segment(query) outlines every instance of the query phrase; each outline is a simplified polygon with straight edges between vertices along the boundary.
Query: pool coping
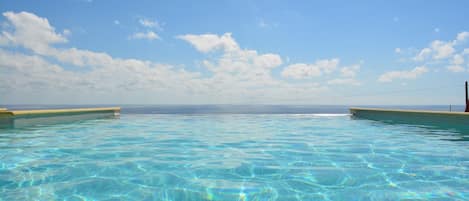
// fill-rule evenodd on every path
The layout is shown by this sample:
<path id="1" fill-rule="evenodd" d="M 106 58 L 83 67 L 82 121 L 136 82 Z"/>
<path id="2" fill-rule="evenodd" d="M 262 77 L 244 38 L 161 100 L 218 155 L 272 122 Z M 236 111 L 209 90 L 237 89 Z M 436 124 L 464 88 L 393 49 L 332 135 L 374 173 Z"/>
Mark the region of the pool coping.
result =
<path id="1" fill-rule="evenodd" d="M 105 118 L 115 118 L 120 116 L 120 107 L 103 107 L 99 108 L 73 108 L 51 109 L 18 110 L 9 110 L 5 108 L 0 108 L 0 128 L 20 128 L 29 127 L 37 125 L 47 125 L 63 123 L 69 123 L 84 120 L 90 119 Z"/>
<path id="2" fill-rule="evenodd" d="M 11 118 L 32 117 L 42 117 L 49 116 L 70 115 L 90 113 L 112 113 L 115 115 L 119 115 L 121 110 L 120 107 L 105 107 L 103 108 L 83 108 L 61 109 L 48 109 L 26 110 L 9 110 L 5 108 L 0 108 L 0 118 Z"/>
<path id="3" fill-rule="evenodd" d="M 444 115 L 458 115 L 469 116 L 469 112 L 458 112 L 440 111 L 420 110 L 416 110 L 396 109 L 392 109 L 372 108 L 366 108 L 353 107 L 349 108 L 350 112 L 352 115 L 356 115 L 356 114 L 363 111 L 376 112 L 387 112 L 400 113 L 419 114 L 425 114 Z"/>
<path id="4" fill-rule="evenodd" d="M 48 109 L 26 110 L 9 110 L 5 108 L 0 108 L 0 119 L 4 119 L 4 120 L 8 119 L 15 120 L 13 119 L 32 118 L 45 117 L 66 116 L 70 116 L 86 114 L 108 114 L 111 116 L 120 116 L 120 107 L 104 107 L 102 108 L 74 108 L 52 109 Z"/>

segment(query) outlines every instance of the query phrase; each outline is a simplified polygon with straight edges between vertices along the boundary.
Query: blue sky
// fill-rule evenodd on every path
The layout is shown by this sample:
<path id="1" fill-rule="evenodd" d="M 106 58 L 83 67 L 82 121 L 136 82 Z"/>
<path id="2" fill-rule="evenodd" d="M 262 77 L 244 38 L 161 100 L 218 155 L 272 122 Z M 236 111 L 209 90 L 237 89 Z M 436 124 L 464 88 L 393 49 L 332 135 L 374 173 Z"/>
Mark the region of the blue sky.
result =
<path id="1" fill-rule="evenodd" d="M 469 14 L 467 1 L 299 1 L 293 3 L 288 1 L 127 1 L 72 0 L 68 1 L 0 1 L 1 17 L 0 52 L 1 104 L 39 103 L 44 104 L 293 104 L 463 104 L 463 82 L 469 78 Z"/>

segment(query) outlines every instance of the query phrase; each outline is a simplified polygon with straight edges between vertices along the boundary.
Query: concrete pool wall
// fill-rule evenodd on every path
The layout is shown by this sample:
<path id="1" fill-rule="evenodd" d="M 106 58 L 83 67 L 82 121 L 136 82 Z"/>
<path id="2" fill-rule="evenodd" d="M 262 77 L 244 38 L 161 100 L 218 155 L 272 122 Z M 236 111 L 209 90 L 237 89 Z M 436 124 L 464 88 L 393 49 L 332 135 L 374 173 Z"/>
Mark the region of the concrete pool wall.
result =
<path id="1" fill-rule="evenodd" d="M 88 108 L 66 109 L 54 109 L 32 110 L 19 110 L 11 111 L 5 108 L 0 108 L 0 128 L 18 128 L 25 127 L 33 125 L 43 125 L 70 122 L 87 119 L 92 119 L 108 117 L 115 117 L 120 115 L 120 107 L 109 107 L 107 108 Z"/>
<path id="2" fill-rule="evenodd" d="M 469 133 L 469 112 L 453 112 L 439 111 L 417 110 L 409 110 L 389 109 L 367 108 L 350 108 L 350 112 L 352 115 L 354 117 L 366 119 L 375 120 L 388 123 L 411 124 L 416 124 L 443 128 L 447 128 L 465 131 L 465 133 Z"/>

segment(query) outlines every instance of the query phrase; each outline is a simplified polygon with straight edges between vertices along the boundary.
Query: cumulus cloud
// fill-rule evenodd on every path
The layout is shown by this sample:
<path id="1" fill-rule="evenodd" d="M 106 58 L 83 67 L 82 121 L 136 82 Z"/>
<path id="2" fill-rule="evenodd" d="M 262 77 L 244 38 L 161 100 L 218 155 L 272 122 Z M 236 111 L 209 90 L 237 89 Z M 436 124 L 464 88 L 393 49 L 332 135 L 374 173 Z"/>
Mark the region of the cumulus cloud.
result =
<path id="1" fill-rule="evenodd" d="M 436 66 L 435 72 L 441 71 L 441 66 L 445 66 L 445 69 L 455 73 L 466 72 L 467 70 L 465 67 L 466 64 L 465 55 L 469 55 L 469 48 L 464 48 L 465 43 L 469 37 L 469 32 L 464 31 L 457 34 L 455 39 L 447 41 L 435 40 L 430 43 L 429 47 L 426 47 L 420 50 L 413 60 L 421 63 L 426 66 Z"/>
<path id="2" fill-rule="evenodd" d="M 146 18 L 143 18 L 139 19 L 139 22 L 141 26 L 149 28 L 154 28 L 161 29 L 161 27 L 158 21 L 154 20 L 151 20 Z"/>
<path id="3" fill-rule="evenodd" d="M 9 94 L 8 98 L 9 102 L 28 101 L 36 103 L 43 98 L 49 103 L 54 100 L 71 103 L 82 103 L 87 100 L 91 103 L 187 103 L 188 99 L 192 103 L 237 103 L 241 102 L 262 103 L 295 102 L 301 101 L 308 102 L 328 88 L 319 83 L 289 83 L 283 80 L 274 78 L 272 69 L 280 67 L 283 63 L 280 55 L 272 53 L 260 53 L 255 50 L 241 49 L 229 32 L 221 35 L 207 34 L 196 35 L 192 34 L 182 35 L 178 37 L 194 46 L 196 50 L 205 53 L 219 50 L 221 54 L 204 60 L 201 65 L 211 72 L 209 75 L 188 71 L 177 65 L 163 64 L 144 60 L 116 58 L 104 52 L 99 52 L 83 49 L 66 47 L 67 39 L 64 31 L 58 31 L 44 18 L 39 17 L 31 13 L 22 12 L 18 13 L 6 12 L 5 16 L 9 25 L 8 29 L 2 31 L 0 37 L 0 68 L 0 78 L 5 84 L 0 85 L 0 92 Z M 317 65 L 323 73 L 332 75 L 337 69 L 338 60 L 332 59 L 317 62 L 312 65 Z M 25 47 L 28 51 L 17 52 L 15 46 Z M 36 94 L 35 100 L 23 98 L 32 96 L 31 94 Z M 340 82 L 331 80 L 331 84 Z M 55 44 L 63 44 L 57 48 Z"/>
<path id="4" fill-rule="evenodd" d="M 391 82 L 396 79 L 415 79 L 419 76 L 427 72 L 428 72 L 428 68 L 427 68 L 424 66 L 420 66 L 413 69 L 414 70 L 406 71 L 393 71 L 387 72 L 383 74 L 379 77 L 378 81 L 383 82 Z"/>
<path id="5" fill-rule="evenodd" d="M 338 66 L 340 61 L 337 57 L 333 59 L 329 59 L 319 60 L 312 64 L 298 63 L 287 66 L 281 73 L 283 77 L 291 78 L 296 79 L 303 79 L 312 77 L 316 77 L 321 75 L 324 73 L 328 74 L 333 72 Z"/>
<path id="6" fill-rule="evenodd" d="M 464 43 L 469 37 L 469 32 L 461 32 L 457 34 L 456 39 L 455 39 L 451 41 L 446 41 L 436 40 L 431 42 L 429 47 L 424 48 L 419 51 L 417 55 L 413 58 L 416 61 L 420 61 L 418 62 L 429 60 L 427 59 L 440 60 L 450 58 L 456 53 L 456 49 L 455 47 Z"/>
<path id="7" fill-rule="evenodd" d="M 134 90 L 138 89 L 149 90 L 163 94 L 171 94 L 175 96 L 180 96 L 185 93 L 195 79 L 200 77 L 200 73 L 190 72 L 167 65 L 133 59 L 124 59 L 114 58 L 108 54 L 73 48 L 56 48 L 51 45 L 58 43 L 66 43 L 67 41 L 62 35 L 58 34 L 45 18 L 41 18 L 33 14 L 23 12 L 19 13 L 8 12 L 4 13 L 13 29 L 9 31 L 3 31 L 0 39 L 8 41 L 3 46 L 9 47 L 17 45 L 32 51 L 33 55 L 6 50 L 0 50 L 0 68 L 4 73 L 0 73 L 0 79 L 9 85 L 3 86 L 3 90 L 10 89 L 10 93 L 23 93 L 27 94 L 40 88 L 44 93 L 51 92 L 59 94 L 69 89 L 69 92 L 92 91 L 98 93 L 109 93 L 118 90 Z M 75 66 L 86 66 L 92 68 L 87 71 L 66 70 L 59 64 L 51 63 L 47 58 L 52 58 L 66 64 L 71 64 Z M 27 33 L 35 33 L 30 35 Z M 36 36 L 44 36 L 39 38 Z"/>
<path id="8" fill-rule="evenodd" d="M 455 54 L 452 59 L 451 62 L 452 65 L 447 66 L 447 68 L 449 71 L 457 73 L 458 72 L 464 72 L 467 70 L 461 65 L 463 65 L 465 60 L 464 59 L 463 54 L 464 56 L 464 52 L 461 54 Z"/>
<path id="9" fill-rule="evenodd" d="M 458 33 L 455 43 L 460 43 L 466 41 L 467 38 L 469 38 L 469 32 L 460 32 L 462 33 Z"/>
<path id="10" fill-rule="evenodd" d="M 462 53 L 462 55 L 468 55 L 469 53 L 469 48 L 465 48 Z"/>
<path id="11" fill-rule="evenodd" d="M 451 66 L 447 66 L 447 68 L 449 71 L 457 73 L 458 72 L 464 72 L 466 71 L 465 68 L 459 65 L 449 65 Z"/>
<path id="12" fill-rule="evenodd" d="M 360 65 L 351 65 L 353 66 L 342 67 L 340 71 L 342 76 L 345 77 L 355 77 L 357 73 L 360 69 Z"/>
<path id="13" fill-rule="evenodd" d="M 263 29 L 270 28 L 274 28 L 278 27 L 278 23 L 268 22 L 264 19 L 262 18 L 261 17 L 258 21 L 258 27 Z"/>
<path id="14" fill-rule="evenodd" d="M 241 49 L 236 41 L 232 37 L 230 33 L 226 33 L 220 36 L 212 34 L 204 34 L 198 35 L 190 34 L 176 37 L 182 40 L 186 41 L 193 45 L 197 50 L 203 53 L 206 53 L 217 50 L 222 52 L 221 56 L 217 58 L 209 60 L 204 60 L 202 63 L 206 68 L 214 74 L 210 81 L 228 83 L 237 83 L 243 85 L 264 85 L 281 84 L 271 76 L 271 69 L 278 67 L 283 63 L 280 55 L 271 53 L 261 54 L 254 50 L 245 49 Z"/>
<path id="15" fill-rule="evenodd" d="M 63 35 L 66 36 L 68 36 L 72 34 L 70 30 L 68 29 L 64 29 L 63 31 Z"/>
<path id="16" fill-rule="evenodd" d="M 159 34 L 158 36 L 155 32 L 151 31 L 146 31 L 148 32 L 139 32 L 135 33 L 128 38 L 133 39 L 142 39 L 151 40 L 160 39 Z"/>
<path id="17" fill-rule="evenodd" d="M 327 81 L 327 84 L 332 85 L 341 85 L 358 86 L 362 83 L 355 78 L 358 73 L 358 72 L 360 69 L 361 68 L 359 64 L 356 64 L 354 65 L 343 67 L 340 69 L 340 78 L 332 79 Z"/>
<path id="18" fill-rule="evenodd" d="M 418 54 L 415 58 L 414 56 L 414 60 L 419 61 L 424 61 L 430 54 L 431 56 L 432 50 L 433 49 L 427 48 L 423 48 Z"/>
<path id="19" fill-rule="evenodd" d="M 312 64 L 297 63 L 288 66 L 283 70 L 281 74 L 283 77 L 301 80 L 309 78 L 320 77 L 324 75 L 333 75 L 337 77 L 339 74 L 338 78 L 331 79 L 326 82 L 329 85 L 347 85 L 356 86 L 361 85 L 361 82 L 356 79 L 355 77 L 360 69 L 360 65 L 358 64 L 343 67 L 339 67 L 340 60 L 337 58 L 329 59 L 319 60 Z"/>
<path id="20" fill-rule="evenodd" d="M 361 83 L 355 79 L 351 78 L 336 78 L 338 79 L 333 79 L 328 81 L 327 83 L 330 85 L 350 85 L 357 86 L 361 85 Z"/>
<path id="21" fill-rule="evenodd" d="M 162 30 L 162 28 L 159 22 L 155 20 L 153 20 L 146 18 L 139 18 L 138 21 L 139 24 L 147 30 L 145 31 L 141 31 L 134 33 L 127 38 L 130 39 L 136 39 L 153 40 L 160 39 L 160 37 L 154 30 L 156 29 L 160 31 Z M 120 22 L 116 20 L 116 21 L 113 22 L 117 25 L 121 23 Z"/>
<path id="22" fill-rule="evenodd" d="M 453 47 L 454 44 L 449 42 L 445 42 L 437 40 L 433 42 L 432 41 L 431 47 L 434 52 L 433 58 L 436 59 L 442 59 L 450 57 L 455 51 L 455 50 Z"/>
<path id="23" fill-rule="evenodd" d="M 356 79 L 355 77 L 360 69 L 360 65 L 358 64 L 343 67 L 339 67 L 340 60 L 337 58 L 329 59 L 319 60 L 312 64 L 297 63 L 288 66 L 282 71 L 281 75 L 286 78 L 298 79 L 298 80 L 310 78 L 321 77 L 325 75 L 332 75 L 338 78 L 329 79 L 325 84 L 332 85 L 345 85 L 356 86 L 361 85 L 361 82 Z"/>
<path id="24" fill-rule="evenodd" d="M 205 34 L 197 35 L 193 34 L 181 35 L 177 36 L 177 38 L 184 40 L 188 42 L 194 46 L 198 51 L 205 53 L 216 50 L 220 50 L 229 51 L 238 50 L 239 48 L 238 44 L 234 40 L 231 35 L 233 35 L 230 33 L 226 33 L 221 36 L 219 36 L 215 34 Z"/>
<path id="25" fill-rule="evenodd" d="M 283 77 L 287 77 L 295 79 L 303 79 L 311 77 L 316 77 L 321 75 L 322 74 L 321 70 L 318 66 L 305 64 L 303 63 L 297 63 L 299 64 L 294 64 L 290 65 L 285 69 L 281 72 Z"/>
<path id="26" fill-rule="evenodd" d="M 459 65 L 463 64 L 464 62 L 464 57 L 461 55 L 457 54 L 455 55 L 454 55 L 452 60 L 452 64 Z"/>
<path id="27" fill-rule="evenodd" d="M 276 54 L 269 54 L 271 53 L 267 54 L 260 55 L 254 59 L 254 65 L 257 66 L 264 68 L 273 68 L 278 66 L 282 64 L 282 60 L 280 56 Z"/>
<path id="28" fill-rule="evenodd" d="M 64 34 L 60 34 L 55 31 L 55 28 L 50 25 L 48 20 L 44 18 L 40 18 L 33 14 L 26 12 L 15 13 L 11 12 L 4 12 L 3 16 L 7 18 L 8 22 L 15 28 L 13 32 L 3 31 L 0 37 L 0 41 L 13 45 L 23 46 L 29 49 L 31 49 L 37 52 L 44 52 L 48 50 L 50 45 L 61 43 L 66 43 L 67 39 L 65 38 Z"/>
<path id="29" fill-rule="evenodd" d="M 241 49 L 230 33 L 226 33 L 222 35 L 208 34 L 195 35 L 191 34 L 176 37 L 193 45 L 195 49 L 203 53 L 208 53 L 212 51 L 219 51 L 221 56 L 214 58 L 205 60 L 201 63 L 214 75 L 204 80 L 211 85 L 210 86 L 213 96 L 222 97 L 231 97 L 239 95 L 249 98 L 252 103 L 262 99 L 275 99 L 283 101 L 291 101 L 295 99 L 299 100 L 308 97 L 317 95 L 318 92 L 326 90 L 319 83 L 300 83 L 292 84 L 281 80 L 275 79 L 272 75 L 272 69 L 280 66 L 283 62 L 279 54 L 267 53 L 262 54 L 254 50 L 245 49 Z M 289 97 L 284 95 L 289 93 Z"/>

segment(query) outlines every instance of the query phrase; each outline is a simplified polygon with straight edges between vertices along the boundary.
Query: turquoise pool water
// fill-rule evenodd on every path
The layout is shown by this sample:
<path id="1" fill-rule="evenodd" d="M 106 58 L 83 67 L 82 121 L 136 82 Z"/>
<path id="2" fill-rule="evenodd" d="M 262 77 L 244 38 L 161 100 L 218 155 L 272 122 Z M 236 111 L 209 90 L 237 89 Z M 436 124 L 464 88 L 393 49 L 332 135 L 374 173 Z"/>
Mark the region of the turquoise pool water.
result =
<path id="1" fill-rule="evenodd" d="M 469 200 L 469 144 L 464 135 L 456 131 L 436 129 L 417 125 L 393 125 L 374 121 L 354 119 L 346 115 L 240 114 L 174 115 L 150 114 L 126 114 L 117 119 L 88 120 L 70 124 L 61 124 L 20 129 L 0 129 L 0 200 L 8 201 L 17 200 L 206 200 L 280 200 Z"/>

